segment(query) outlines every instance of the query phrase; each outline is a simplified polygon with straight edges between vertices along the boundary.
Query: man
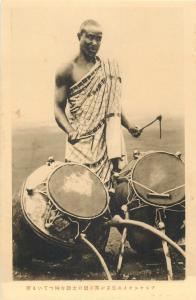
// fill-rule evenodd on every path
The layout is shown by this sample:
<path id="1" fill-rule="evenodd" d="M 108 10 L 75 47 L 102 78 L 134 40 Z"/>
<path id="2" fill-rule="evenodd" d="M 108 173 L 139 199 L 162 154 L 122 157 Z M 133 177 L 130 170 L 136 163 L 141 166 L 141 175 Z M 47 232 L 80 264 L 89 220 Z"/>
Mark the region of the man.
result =
<path id="1" fill-rule="evenodd" d="M 121 79 L 117 63 L 109 60 L 103 61 L 96 55 L 100 47 L 102 36 L 102 31 L 100 26 L 95 20 L 88 20 L 82 23 L 78 36 L 80 47 L 79 54 L 70 62 L 59 70 L 56 75 L 55 115 L 55 118 L 59 126 L 68 136 L 66 148 L 65 160 L 83 164 L 87 166 L 100 177 L 104 184 L 109 185 L 112 171 L 120 171 L 120 165 L 126 157 L 121 130 L 121 123 L 135 137 L 139 136 L 141 132 L 137 127 L 131 126 L 121 109 L 120 99 L 121 95 Z"/>

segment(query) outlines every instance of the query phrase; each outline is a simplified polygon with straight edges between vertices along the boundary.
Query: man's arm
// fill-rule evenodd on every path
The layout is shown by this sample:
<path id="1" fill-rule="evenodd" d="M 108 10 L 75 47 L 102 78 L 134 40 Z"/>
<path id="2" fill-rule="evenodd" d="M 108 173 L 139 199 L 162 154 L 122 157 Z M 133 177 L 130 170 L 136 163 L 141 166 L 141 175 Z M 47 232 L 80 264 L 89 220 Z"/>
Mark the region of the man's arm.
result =
<path id="1" fill-rule="evenodd" d="M 67 99 L 68 85 L 66 81 L 66 74 L 63 74 L 59 72 L 56 76 L 55 81 L 55 98 L 54 109 L 55 119 L 58 125 L 63 131 L 67 133 L 70 141 L 75 138 L 77 134 L 76 130 L 72 127 L 67 118 L 65 112 L 65 108 L 67 103 Z"/>
<path id="2" fill-rule="evenodd" d="M 126 128 L 128 131 L 130 127 L 132 127 L 125 114 L 123 110 L 122 109 L 121 118 L 121 122 L 122 126 Z"/>
<path id="3" fill-rule="evenodd" d="M 130 132 L 132 136 L 137 137 L 139 137 L 141 133 L 141 131 L 139 127 L 132 124 L 131 125 L 127 117 L 126 116 L 125 112 L 122 109 L 121 118 L 121 122 L 122 126 L 123 126 Z"/>

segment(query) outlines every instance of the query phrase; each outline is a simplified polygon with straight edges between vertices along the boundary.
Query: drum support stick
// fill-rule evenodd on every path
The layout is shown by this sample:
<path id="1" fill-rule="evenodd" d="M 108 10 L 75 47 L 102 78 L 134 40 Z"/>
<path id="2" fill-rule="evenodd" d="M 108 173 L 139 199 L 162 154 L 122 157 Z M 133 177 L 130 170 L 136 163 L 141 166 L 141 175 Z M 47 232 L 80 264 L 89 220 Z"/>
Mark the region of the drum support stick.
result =
<path id="1" fill-rule="evenodd" d="M 162 243 L 163 251 L 165 257 L 167 269 L 167 272 L 168 280 L 173 280 L 173 276 L 172 265 L 170 253 L 169 249 L 168 244 L 165 240 L 162 239 Z M 158 226 L 159 230 L 165 234 L 165 225 L 163 221 L 160 221 L 158 224 Z"/>
<path id="2" fill-rule="evenodd" d="M 112 278 L 107 266 L 103 258 L 96 248 L 90 241 L 86 239 L 85 234 L 80 234 L 79 238 L 95 253 L 99 260 L 106 274 L 108 280 L 112 280 Z"/>
<path id="3" fill-rule="evenodd" d="M 166 241 L 162 240 L 162 244 L 163 250 L 165 257 L 167 269 L 168 275 L 168 280 L 173 280 L 173 274 L 172 267 L 171 258 L 168 245 Z"/>
<path id="4" fill-rule="evenodd" d="M 127 227 L 124 227 L 122 236 L 120 250 L 118 262 L 117 269 L 117 273 L 120 273 L 122 265 L 122 264 L 124 253 L 125 244 L 127 236 Z M 122 210 L 126 211 L 125 212 L 125 219 L 128 220 L 129 216 L 128 210 L 126 205 L 123 205 Z M 124 210 L 123 208 L 124 206 Z"/>
<path id="5" fill-rule="evenodd" d="M 117 270 L 117 274 L 119 274 L 121 270 L 122 264 L 124 253 L 125 244 L 127 235 L 127 228 L 126 226 L 123 230 L 123 232 L 121 242 L 119 257 L 118 261 Z"/>

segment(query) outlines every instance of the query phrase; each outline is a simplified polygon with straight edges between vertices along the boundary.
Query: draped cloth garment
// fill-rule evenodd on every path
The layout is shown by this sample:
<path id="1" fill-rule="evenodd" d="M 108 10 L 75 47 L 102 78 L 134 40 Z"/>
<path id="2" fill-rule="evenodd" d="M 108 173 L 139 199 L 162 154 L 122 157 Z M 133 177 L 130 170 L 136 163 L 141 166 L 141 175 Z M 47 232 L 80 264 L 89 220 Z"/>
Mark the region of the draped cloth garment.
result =
<path id="1" fill-rule="evenodd" d="M 114 61 L 103 61 L 97 57 L 95 65 L 92 68 L 84 77 L 72 86 L 71 86 L 68 98 L 68 104 L 66 108 L 66 115 L 73 128 L 78 132 L 76 143 L 70 144 L 67 140 L 65 158 L 66 160 L 86 165 L 95 173 L 99 176 L 104 183 L 109 182 L 111 175 L 112 167 L 111 158 L 118 158 L 122 161 L 126 156 L 123 138 L 121 130 L 121 105 L 120 101 L 121 95 L 121 79 L 117 63 Z"/>

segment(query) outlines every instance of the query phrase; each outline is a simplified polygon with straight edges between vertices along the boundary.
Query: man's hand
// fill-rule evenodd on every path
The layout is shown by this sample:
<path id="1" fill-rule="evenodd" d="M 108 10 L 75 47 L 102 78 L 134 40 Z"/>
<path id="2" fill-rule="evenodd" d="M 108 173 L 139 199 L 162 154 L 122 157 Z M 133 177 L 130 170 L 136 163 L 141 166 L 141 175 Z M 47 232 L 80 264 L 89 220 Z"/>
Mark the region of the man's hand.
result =
<path id="1" fill-rule="evenodd" d="M 127 130 L 131 133 L 132 136 L 136 138 L 140 136 L 142 132 L 142 130 L 137 126 L 133 126 L 135 127 L 131 127 Z"/>
<path id="2" fill-rule="evenodd" d="M 76 142 L 78 134 L 76 130 L 71 130 L 68 134 L 68 141 L 72 144 L 74 144 Z"/>

